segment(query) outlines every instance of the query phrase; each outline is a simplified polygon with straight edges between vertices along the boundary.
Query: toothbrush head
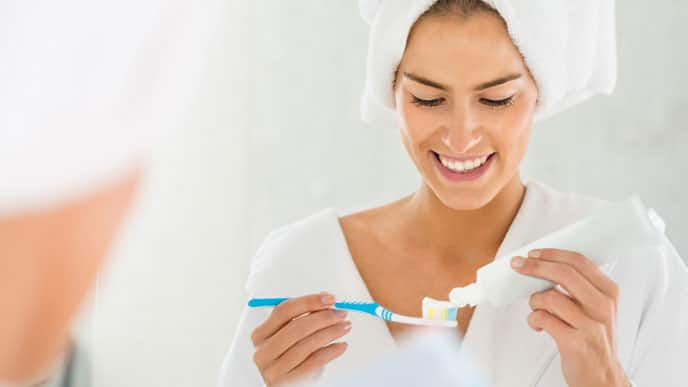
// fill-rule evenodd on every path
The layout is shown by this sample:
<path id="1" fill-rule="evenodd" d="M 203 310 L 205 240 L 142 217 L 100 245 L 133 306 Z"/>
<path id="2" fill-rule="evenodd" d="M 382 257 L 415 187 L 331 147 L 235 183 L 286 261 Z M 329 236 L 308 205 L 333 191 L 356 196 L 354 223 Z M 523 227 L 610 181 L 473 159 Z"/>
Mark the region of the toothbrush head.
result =
<path id="1" fill-rule="evenodd" d="M 427 297 L 425 297 L 422 302 L 422 311 L 423 319 L 430 320 L 434 320 L 455 321 L 457 318 L 458 306 L 450 302 L 437 300 Z"/>

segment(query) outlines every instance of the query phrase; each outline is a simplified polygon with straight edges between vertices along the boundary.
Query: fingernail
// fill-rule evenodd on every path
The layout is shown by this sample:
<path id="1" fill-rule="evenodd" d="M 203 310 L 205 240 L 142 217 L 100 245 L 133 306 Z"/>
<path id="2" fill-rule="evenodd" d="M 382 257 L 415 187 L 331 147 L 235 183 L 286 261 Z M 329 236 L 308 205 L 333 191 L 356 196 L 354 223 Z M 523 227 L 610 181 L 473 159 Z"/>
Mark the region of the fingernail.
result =
<path id="1" fill-rule="evenodd" d="M 326 305 L 334 304 L 335 302 L 335 297 L 328 293 L 325 292 L 321 293 L 321 302 Z"/>
<path id="2" fill-rule="evenodd" d="M 511 262 L 513 268 L 520 268 L 524 266 L 526 261 L 526 259 L 522 257 L 514 257 Z"/>
<path id="3" fill-rule="evenodd" d="M 343 324 L 343 328 L 345 331 L 349 331 L 352 327 L 352 325 L 351 321 L 348 321 L 348 320 Z"/>
<path id="4" fill-rule="evenodd" d="M 532 250 L 528 253 L 528 257 L 535 258 L 540 258 L 541 256 L 541 251 L 539 250 Z"/>
<path id="5" fill-rule="evenodd" d="M 334 312 L 336 317 L 339 318 L 343 319 L 344 318 L 347 316 L 347 311 L 343 310 L 335 310 Z"/>

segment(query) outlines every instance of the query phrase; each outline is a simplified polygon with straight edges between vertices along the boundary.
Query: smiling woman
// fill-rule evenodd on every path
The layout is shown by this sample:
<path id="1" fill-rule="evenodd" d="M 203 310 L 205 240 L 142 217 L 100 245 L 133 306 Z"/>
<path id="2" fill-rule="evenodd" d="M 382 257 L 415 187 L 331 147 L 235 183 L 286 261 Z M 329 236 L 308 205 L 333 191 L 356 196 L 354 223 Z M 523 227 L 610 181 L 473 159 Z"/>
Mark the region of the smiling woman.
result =
<path id="1" fill-rule="evenodd" d="M 477 270 L 495 259 L 599 210 L 607 202 L 592 197 L 558 191 L 538 181 L 523 182 L 519 171 L 530 141 L 532 124 L 596 94 L 611 92 L 616 79 L 613 2 L 553 0 L 510 1 L 450 0 L 363 0 L 362 15 L 371 24 L 366 81 L 362 104 L 362 119 L 375 126 L 392 126 L 399 130 L 402 142 L 421 179 L 416 191 L 386 205 L 342 216 L 332 208 L 270 233 L 254 258 L 247 287 L 250 297 L 291 297 L 271 312 L 246 310 L 223 368 L 222 386 L 272 386 L 316 376 L 325 383 L 347 374 L 385 352 L 414 328 L 330 310 L 336 300 L 375 301 L 396 313 L 418 317 L 422 298 L 446 299 L 452 288 L 475 282 Z M 559 250 L 556 245 L 531 254 L 527 260 L 515 259 L 513 267 L 519 274 L 551 280 L 562 288 L 544 291 L 511 306 L 459 308 L 457 333 L 494 386 L 628 386 L 632 378 L 638 385 L 680 385 L 678 359 L 687 356 L 686 319 L 673 317 L 688 315 L 688 271 L 670 242 L 664 238 L 661 246 L 613 246 L 622 256 L 612 272 L 603 272 L 580 252 Z M 347 344 L 334 341 L 346 336 Z"/>
<path id="2" fill-rule="evenodd" d="M 411 29 L 405 51 L 393 82 L 395 107 L 401 118 L 402 140 L 411 158 L 424 178 L 425 186 L 446 205 L 456 210 L 479 208 L 486 204 L 508 185 L 507 191 L 521 195 L 520 180 L 516 173 L 527 147 L 538 94 L 537 87 L 520 53 L 509 36 L 506 24 L 494 10 L 486 12 L 484 2 L 463 2 L 452 9 L 443 1 L 435 5 L 422 15 Z M 455 185 L 463 181 L 472 181 L 470 185 Z M 474 170 L 476 162 L 482 168 Z"/>

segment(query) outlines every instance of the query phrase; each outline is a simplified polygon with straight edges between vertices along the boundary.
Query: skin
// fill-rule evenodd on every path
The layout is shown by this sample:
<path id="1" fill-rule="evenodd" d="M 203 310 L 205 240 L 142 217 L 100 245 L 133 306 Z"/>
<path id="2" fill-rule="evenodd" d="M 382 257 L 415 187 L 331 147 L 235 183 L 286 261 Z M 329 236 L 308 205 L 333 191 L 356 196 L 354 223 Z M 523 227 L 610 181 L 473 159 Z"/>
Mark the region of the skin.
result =
<path id="1" fill-rule="evenodd" d="M 477 269 L 492 261 L 522 202 L 526 189 L 520 178 L 519 167 L 527 149 L 538 93 L 536 84 L 508 33 L 504 22 L 496 14 L 483 12 L 465 19 L 455 16 L 431 16 L 419 20 L 412 29 L 394 83 L 395 104 L 401 118 L 400 138 L 423 180 L 416 192 L 395 202 L 341 218 L 340 223 L 356 265 L 374 300 L 399 313 L 419 317 L 418 306 L 425 295 L 444 300 L 451 289 L 474 281 Z M 546 331 L 556 340 L 560 350 L 565 377 L 570 386 L 628 386 L 627 381 L 616 359 L 613 330 L 618 289 L 585 258 L 576 253 L 548 250 L 542 261 L 531 260 L 519 270 L 524 274 L 549 279 L 573 290 L 570 297 L 554 291 L 533 295 L 531 304 L 533 311 L 528 320 L 533 329 Z M 326 345 L 347 333 L 336 328 L 342 322 L 329 316 L 313 317 L 328 312 L 323 304 L 313 304 L 312 295 L 292 300 L 288 310 L 278 308 L 254 333 L 256 364 L 270 386 L 292 380 L 298 375 L 316 373 L 345 350 L 344 346 Z M 478 181 L 454 182 L 440 174 L 432 152 L 451 157 L 485 155 L 495 152 L 492 165 Z M 458 334 L 464 335 L 469 326 L 474 309 L 464 307 L 458 314 Z M 387 323 L 390 333 L 398 338 L 419 328 Z M 298 346 L 303 362 L 286 364 L 281 360 Z M 288 320 L 309 311 L 308 317 Z M 494 103 L 512 98 L 507 104 Z M 426 101 L 424 106 L 417 99 Z"/>
<path id="2" fill-rule="evenodd" d="M 139 184 L 140 171 L 134 171 L 127 176 L 93 193 L 74 201 L 36 212 L 18 214 L 0 219 L 0 317 L 0 382 L 26 383 L 38 380 L 47 375 L 67 343 L 70 324 L 82 301 L 91 287 L 99 268 Z"/>
<path id="3" fill-rule="evenodd" d="M 346 320 L 347 312 L 330 309 L 335 302 L 334 295 L 325 292 L 321 293 L 294 298 L 277 305 L 266 320 L 253 331 L 251 337 L 255 350 L 253 359 L 267 386 L 283 385 L 302 381 L 319 373 L 325 365 L 343 354 L 347 347 L 346 342 L 331 343 L 351 330 L 351 322 Z"/>

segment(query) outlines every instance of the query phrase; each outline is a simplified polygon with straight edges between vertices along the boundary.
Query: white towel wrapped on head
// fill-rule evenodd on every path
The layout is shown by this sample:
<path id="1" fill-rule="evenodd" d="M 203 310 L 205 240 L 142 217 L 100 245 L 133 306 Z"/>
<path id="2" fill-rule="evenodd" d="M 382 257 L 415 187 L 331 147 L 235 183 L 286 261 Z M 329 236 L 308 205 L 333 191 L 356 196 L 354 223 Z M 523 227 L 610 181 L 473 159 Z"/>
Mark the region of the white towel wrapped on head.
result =
<path id="1" fill-rule="evenodd" d="M 522 54 L 538 86 L 539 100 L 534 119 L 538 121 L 564 110 L 596 94 L 611 94 L 616 82 L 616 52 L 614 0 L 486 0 L 490 5 L 497 10 L 506 22 L 510 36 Z M 359 0 L 361 16 L 370 26 L 370 31 L 365 85 L 361 103 L 362 120 L 374 126 L 399 127 L 399 118 L 394 108 L 392 85 L 395 70 L 404 52 L 408 34 L 418 17 L 434 4 L 436 0 Z"/>

